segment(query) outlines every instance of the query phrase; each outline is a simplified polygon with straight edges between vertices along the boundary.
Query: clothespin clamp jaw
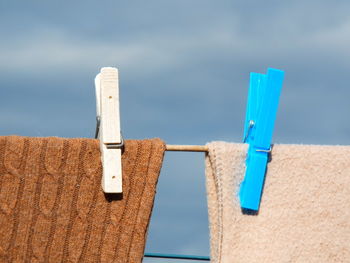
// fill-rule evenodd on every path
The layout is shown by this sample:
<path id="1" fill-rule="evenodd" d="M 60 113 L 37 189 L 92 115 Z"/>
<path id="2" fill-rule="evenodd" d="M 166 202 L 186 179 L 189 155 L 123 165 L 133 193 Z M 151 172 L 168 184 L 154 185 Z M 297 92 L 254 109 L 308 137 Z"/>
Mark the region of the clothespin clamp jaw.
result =
<path id="1" fill-rule="evenodd" d="M 119 91 L 119 83 L 118 71 L 116 68 L 104 67 L 95 79 L 96 105 L 97 116 L 96 119 L 97 123 L 95 137 L 100 139 L 101 160 L 103 168 L 102 183 L 102 188 L 105 193 L 122 193 L 122 168 L 121 157 L 124 144 L 120 129 Z"/>
<path id="2" fill-rule="evenodd" d="M 257 211 L 259 210 L 261 196 L 263 188 L 269 155 L 271 152 L 271 142 L 279 101 L 284 75 L 284 71 L 269 68 L 267 75 L 255 73 L 251 73 L 250 78 L 250 86 L 248 95 L 248 99 L 243 142 L 249 144 L 248 154 L 246 161 L 246 171 L 244 179 L 240 187 L 240 200 L 241 208 Z"/>

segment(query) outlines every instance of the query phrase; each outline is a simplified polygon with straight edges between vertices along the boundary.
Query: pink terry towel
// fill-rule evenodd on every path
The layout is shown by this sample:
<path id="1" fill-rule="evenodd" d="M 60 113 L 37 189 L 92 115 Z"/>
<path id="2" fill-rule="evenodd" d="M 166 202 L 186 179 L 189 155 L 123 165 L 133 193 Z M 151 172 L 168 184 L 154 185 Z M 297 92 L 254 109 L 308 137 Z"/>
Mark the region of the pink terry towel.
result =
<path id="1" fill-rule="evenodd" d="M 208 143 L 209 152 L 206 158 L 206 171 L 210 230 L 211 254 L 212 263 L 256 262 L 350 262 L 350 146 L 274 145 L 272 153 L 272 160 L 268 166 L 259 214 L 255 215 L 243 214 L 240 207 L 238 193 L 240 184 L 244 176 L 247 145 L 221 142 Z"/>

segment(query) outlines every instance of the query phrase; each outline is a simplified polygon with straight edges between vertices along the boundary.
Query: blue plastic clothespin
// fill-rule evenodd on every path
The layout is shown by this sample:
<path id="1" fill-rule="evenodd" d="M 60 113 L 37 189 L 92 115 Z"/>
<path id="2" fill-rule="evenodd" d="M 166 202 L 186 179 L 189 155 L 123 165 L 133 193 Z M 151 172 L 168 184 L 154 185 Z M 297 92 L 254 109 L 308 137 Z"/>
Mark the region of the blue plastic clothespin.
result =
<path id="1" fill-rule="evenodd" d="M 245 176 L 240 188 L 240 200 L 241 208 L 258 211 L 264 182 L 268 159 L 268 155 L 271 150 L 271 142 L 276 115 L 284 76 L 284 72 L 280 70 L 269 68 L 267 75 L 255 73 L 251 73 L 250 78 L 250 86 L 248 95 L 248 99 L 246 117 L 244 129 L 244 142 L 249 144 L 248 154 L 246 162 L 246 171 Z"/>

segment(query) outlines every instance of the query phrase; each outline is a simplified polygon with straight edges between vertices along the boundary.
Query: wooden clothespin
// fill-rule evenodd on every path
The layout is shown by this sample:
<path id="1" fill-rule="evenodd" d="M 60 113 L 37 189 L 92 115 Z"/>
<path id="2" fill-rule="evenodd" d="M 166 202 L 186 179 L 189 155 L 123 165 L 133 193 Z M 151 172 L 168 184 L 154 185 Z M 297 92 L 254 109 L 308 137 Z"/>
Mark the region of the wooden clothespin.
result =
<path id="1" fill-rule="evenodd" d="M 121 158 L 123 143 L 123 139 L 121 135 L 120 125 L 119 94 L 118 71 L 116 68 L 104 67 L 95 79 L 96 102 L 97 110 L 97 125 L 95 137 L 100 139 L 100 143 L 101 157 L 103 169 L 102 182 L 102 188 L 105 193 L 122 193 L 122 171 Z"/>
<path id="2" fill-rule="evenodd" d="M 250 78 L 250 86 L 249 90 L 244 133 L 244 142 L 249 144 L 248 154 L 246 162 L 246 171 L 245 176 L 240 188 L 240 203 L 242 208 L 257 211 L 259 210 L 260 202 L 265 176 L 269 154 L 271 151 L 271 142 L 282 85 L 284 77 L 284 71 L 269 68 L 267 75 L 255 73 L 251 73 Z"/>

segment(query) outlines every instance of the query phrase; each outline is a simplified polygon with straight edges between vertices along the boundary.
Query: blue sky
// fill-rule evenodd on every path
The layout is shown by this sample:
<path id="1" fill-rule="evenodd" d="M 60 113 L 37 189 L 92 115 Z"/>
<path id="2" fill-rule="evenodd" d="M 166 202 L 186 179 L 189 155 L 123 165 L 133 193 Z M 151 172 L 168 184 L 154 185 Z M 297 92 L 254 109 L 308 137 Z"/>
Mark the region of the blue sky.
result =
<path id="1" fill-rule="evenodd" d="M 274 134 L 274 143 L 331 144 L 350 144 L 350 122 L 346 119 L 350 112 L 348 80 L 350 69 L 350 30 L 349 1 L 218 1 L 200 0 L 102 1 L 12 1 L 0 1 L 0 75 L 1 79 L 0 116 L 2 135 L 14 134 L 32 136 L 93 137 L 95 125 L 95 98 L 93 84 L 94 77 L 102 66 L 118 66 L 120 74 L 121 112 L 123 135 L 128 139 L 160 137 L 170 144 L 204 144 L 209 141 L 220 140 L 239 142 L 242 138 L 249 75 L 251 71 L 263 73 L 270 67 L 285 70 L 285 79 Z M 204 173 L 204 156 L 199 153 L 166 153 L 149 233 L 148 252 L 186 253 L 207 255 L 209 251 Z"/>

